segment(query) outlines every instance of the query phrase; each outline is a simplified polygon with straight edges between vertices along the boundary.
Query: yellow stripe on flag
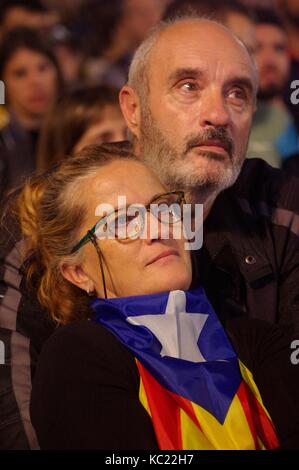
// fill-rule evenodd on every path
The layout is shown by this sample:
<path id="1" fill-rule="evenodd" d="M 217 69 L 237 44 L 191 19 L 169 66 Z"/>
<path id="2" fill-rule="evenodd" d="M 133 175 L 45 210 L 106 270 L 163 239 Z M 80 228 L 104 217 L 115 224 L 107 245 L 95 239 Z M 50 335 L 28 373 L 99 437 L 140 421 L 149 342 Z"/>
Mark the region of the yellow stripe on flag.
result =
<path id="1" fill-rule="evenodd" d="M 148 413 L 151 418 L 153 418 L 152 417 L 145 390 L 142 379 L 140 379 L 139 395 L 139 399 L 141 403 L 144 407 Z"/>
<path id="2" fill-rule="evenodd" d="M 242 376 L 244 380 L 247 384 L 252 392 L 259 402 L 266 414 L 269 419 L 271 420 L 270 416 L 268 412 L 263 403 L 262 398 L 259 391 L 257 386 L 254 381 L 252 373 L 248 370 L 244 364 L 239 360 L 240 371 Z"/>
<path id="3" fill-rule="evenodd" d="M 235 396 L 229 408 L 223 425 L 210 413 L 197 405 L 198 404 L 191 403 L 202 430 L 202 431 L 215 448 L 213 449 L 224 450 L 234 450 L 238 449 L 249 450 L 255 450 L 255 445 L 254 440 L 241 404 L 238 397 Z"/>
<path id="4" fill-rule="evenodd" d="M 180 409 L 181 430 L 182 436 L 182 442 L 184 450 L 215 450 L 215 447 L 211 444 L 189 416 L 188 416 L 183 409 Z"/>

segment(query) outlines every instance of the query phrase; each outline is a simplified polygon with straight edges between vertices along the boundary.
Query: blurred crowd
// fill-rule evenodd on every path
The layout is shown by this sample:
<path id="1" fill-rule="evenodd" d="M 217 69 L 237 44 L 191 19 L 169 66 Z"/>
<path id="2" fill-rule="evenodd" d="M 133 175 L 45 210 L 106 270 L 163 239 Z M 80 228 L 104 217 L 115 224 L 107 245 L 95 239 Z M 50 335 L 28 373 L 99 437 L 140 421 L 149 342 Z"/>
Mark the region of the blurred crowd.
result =
<path id="1" fill-rule="evenodd" d="M 159 20 L 194 12 L 222 22 L 240 38 L 255 57 L 259 73 L 259 88 L 257 104 L 248 149 L 248 158 L 257 157 L 262 158 L 272 165 L 299 175 L 299 150 L 298 143 L 299 121 L 299 0 L 289 0 L 239 1 L 233 0 L 0 0 L 0 77 L 5 87 L 5 102 L 0 107 L 0 198 L 21 183 L 25 177 L 35 172 L 47 170 L 60 161 L 88 144 L 124 140 L 128 137 L 125 125 L 118 103 L 118 90 L 126 83 L 128 67 L 134 51 L 149 31 Z"/>

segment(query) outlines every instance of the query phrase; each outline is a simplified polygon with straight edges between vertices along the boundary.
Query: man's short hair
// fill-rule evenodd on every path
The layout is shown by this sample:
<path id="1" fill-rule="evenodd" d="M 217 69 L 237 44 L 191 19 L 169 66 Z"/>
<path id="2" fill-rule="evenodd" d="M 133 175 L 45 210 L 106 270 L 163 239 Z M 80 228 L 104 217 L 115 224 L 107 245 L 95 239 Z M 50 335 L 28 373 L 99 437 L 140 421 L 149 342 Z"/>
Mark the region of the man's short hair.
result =
<path id="1" fill-rule="evenodd" d="M 260 8 L 255 8 L 256 20 L 257 25 L 262 24 L 266 24 L 275 26 L 285 31 L 285 28 L 283 22 L 275 12 L 267 8 Z"/>

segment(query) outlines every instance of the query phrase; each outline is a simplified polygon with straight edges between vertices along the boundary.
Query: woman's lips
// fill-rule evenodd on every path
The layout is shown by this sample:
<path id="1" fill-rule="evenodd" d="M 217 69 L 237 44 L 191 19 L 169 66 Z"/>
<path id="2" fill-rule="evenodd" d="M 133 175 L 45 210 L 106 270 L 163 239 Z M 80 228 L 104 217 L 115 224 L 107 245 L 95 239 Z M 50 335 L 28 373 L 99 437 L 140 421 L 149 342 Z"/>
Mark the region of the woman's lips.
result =
<path id="1" fill-rule="evenodd" d="M 150 265 L 161 260 L 166 259 L 171 256 L 178 256 L 178 252 L 175 250 L 168 250 L 161 253 L 153 258 L 147 263 L 146 262 L 146 266 Z"/>

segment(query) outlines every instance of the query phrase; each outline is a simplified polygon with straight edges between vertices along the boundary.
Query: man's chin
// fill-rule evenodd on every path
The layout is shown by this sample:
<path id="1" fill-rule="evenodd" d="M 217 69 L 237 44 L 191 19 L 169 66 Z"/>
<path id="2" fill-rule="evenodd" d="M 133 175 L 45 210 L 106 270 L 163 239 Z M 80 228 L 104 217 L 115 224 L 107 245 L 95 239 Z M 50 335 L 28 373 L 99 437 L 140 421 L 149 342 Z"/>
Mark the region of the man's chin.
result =
<path id="1" fill-rule="evenodd" d="M 188 152 L 187 157 L 188 159 L 188 157 L 196 159 L 200 159 L 202 161 L 206 160 L 210 165 L 211 160 L 212 161 L 223 163 L 231 161 L 230 157 L 227 152 L 223 150 L 223 151 L 220 150 L 219 152 L 215 151 L 204 151 L 202 150 L 198 147 L 194 147 Z"/>

